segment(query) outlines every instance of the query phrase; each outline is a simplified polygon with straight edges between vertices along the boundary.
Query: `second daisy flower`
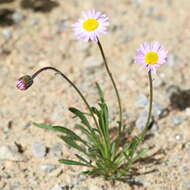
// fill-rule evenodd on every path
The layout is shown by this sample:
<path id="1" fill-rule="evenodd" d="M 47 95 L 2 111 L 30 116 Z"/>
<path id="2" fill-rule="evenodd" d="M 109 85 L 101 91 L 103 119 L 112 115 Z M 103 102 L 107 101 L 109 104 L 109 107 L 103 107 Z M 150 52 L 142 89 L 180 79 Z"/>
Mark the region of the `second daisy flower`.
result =
<path id="1" fill-rule="evenodd" d="M 135 63 L 143 65 L 142 66 L 142 68 L 146 68 L 148 72 L 151 71 L 155 73 L 157 68 L 162 64 L 165 64 L 167 61 L 167 52 L 162 45 L 161 45 L 157 42 L 153 42 L 155 43 L 145 43 L 141 44 L 139 49 L 137 49 L 137 54 L 135 58 Z"/>

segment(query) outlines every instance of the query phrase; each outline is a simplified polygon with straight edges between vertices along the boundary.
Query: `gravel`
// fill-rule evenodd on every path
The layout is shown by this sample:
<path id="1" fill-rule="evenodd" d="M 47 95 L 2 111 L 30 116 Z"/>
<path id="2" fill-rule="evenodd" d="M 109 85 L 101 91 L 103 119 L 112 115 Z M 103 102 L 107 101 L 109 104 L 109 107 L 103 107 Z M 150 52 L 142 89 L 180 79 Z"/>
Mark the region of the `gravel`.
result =
<path id="1" fill-rule="evenodd" d="M 58 168 L 58 166 L 53 164 L 42 164 L 40 167 L 40 169 L 46 173 L 50 173 L 56 169 Z"/>
<path id="2" fill-rule="evenodd" d="M 32 152 L 35 157 L 41 158 L 45 156 L 47 152 L 47 151 L 46 147 L 41 143 L 37 142 L 33 142 L 35 143 L 32 143 Z"/>
<path id="3" fill-rule="evenodd" d="M 19 12 L 14 12 L 12 16 L 12 18 L 15 24 L 17 24 L 23 20 L 24 18 L 23 14 Z"/>
<path id="4" fill-rule="evenodd" d="M 26 161 L 26 157 L 20 153 L 19 154 L 19 150 L 18 148 L 15 144 L 9 143 L 11 144 L 4 144 L 0 145 L 0 160 L 4 160 L 19 161 Z"/>
<path id="5" fill-rule="evenodd" d="M 146 96 L 143 94 L 141 94 L 137 97 L 136 102 L 137 107 L 141 108 L 145 108 L 148 104 L 148 100 Z"/>

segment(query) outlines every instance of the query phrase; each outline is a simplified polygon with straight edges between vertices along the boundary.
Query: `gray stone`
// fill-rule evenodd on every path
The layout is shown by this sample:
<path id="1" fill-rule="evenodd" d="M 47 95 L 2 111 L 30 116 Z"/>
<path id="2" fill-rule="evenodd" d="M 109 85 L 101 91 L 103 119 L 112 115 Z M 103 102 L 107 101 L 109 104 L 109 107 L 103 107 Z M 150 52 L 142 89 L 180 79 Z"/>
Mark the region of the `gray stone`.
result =
<path id="1" fill-rule="evenodd" d="M 179 116 L 173 116 L 172 118 L 171 116 L 171 121 L 173 125 L 180 125 L 184 120 L 184 118 Z"/>
<path id="2" fill-rule="evenodd" d="M 64 170 L 62 168 L 58 168 L 54 170 L 50 173 L 49 172 L 49 176 L 56 177 L 60 177 L 58 176 L 62 175 Z M 63 165 L 62 166 L 63 168 Z"/>
<path id="3" fill-rule="evenodd" d="M 68 187 L 70 186 L 62 184 L 57 184 L 59 185 L 56 185 L 48 190 L 67 190 L 72 189 Z"/>
<path id="4" fill-rule="evenodd" d="M 132 3 L 136 5 L 139 5 L 143 3 L 143 0 L 130 0 L 131 2 Z"/>
<path id="5" fill-rule="evenodd" d="M 29 20 L 29 25 L 35 26 L 33 25 L 38 25 L 40 21 L 38 20 L 40 19 L 33 19 Z"/>
<path id="6" fill-rule="evenodd" d="M 143 112 L 137 119 L 135 123 L 135 125 L 141 132 L 143 130 L 147 121 L 148 114 L 146 113 L 148 112 Z M 150 130 L 152 131 L 156 131 L 158 127 L 156 124 L 153 124 L 153 125 Z"/>
<path id="7" fill-rule="evenodd" d="M 190 141 L 187 142 L 183 145 L 185 150 L 187 151 L 187 154 L 188 152 L 190 156 Z"/>
<path id="8" fill-rule="evenodd" d="M 44 157 L 46 154 L 46 147 L 42 144 L 38 142 L 34 142 L 32 145 L 32 152 L 35 157 L 39 157 L 40 158 Z"/>
<path id="9" fill-rule="evenodd" d="M 5 179 L 10 179 L 12 176 L 8 173 L 6 171 L 0 174 L 1 180 L 2 178 Z"/>
<path id="10" fill-rule="evenodd" d="M 0 145 L 0 160 L 4 160 L 19 161 L 26 161 L 26 157 L 24 156 L 20 153 L 19 152 L 18 147 L 14 144 L 3 144 L 5 145 Z"/>
<path id="11" fill-rule="evenodd" d="M 20 189 L 20 184 L 18 183 L 14 183 L 16 184 L 9 184 L 8 188 L 9 186 L 9 190 L 13 190 Z"/>
<path id="12" fill-rule="evenodd" d="M 46 173 L 50 173 L 54 170 L 58 168 L 58 166 L 53 164 L 44 164 L 40 166 L 41 170 L 45 172 Z"/>
<path id="13" fill-rule="evenodd" d="M 60 158 L 62 153 L 62 150 L 63 148 L 61 144 L 57 143 L 57 144 L 52 145 L 49 150 L 48 156 L 56 158 Z"/>
<path id="14" fill-rule="evenodd" d="M 37 177 L 33 176 L 28 176 L 27 179 L 28 183 L 32 185 L 35 185 L 39 184 L 39 181 Z"/>
<path id="15" fill-rule="evenodd" d="M 182 141 L 183 139 L 183 135 L 179 134 L 177 134 L 176 136 L 175 134 L 175 139 L 178 141 Z"/>
<path id="16" fill-rule="evenodd" d="M 146 111 L 145 113 L 144 111 L 137 119 L 135 123 L 136 127 L 140 130 L 142 131 L 143 130 L 146 123 L 147 117 Z"/>
<path id="17" fill-rule="evenodd" d="M 12 14 L 12 18 L 14 22 L 14 23 L 18 23 L 22 21 L 24 17 L 20 12 L 14 12 L 13 16 Z"/>
<path id="18" fill-rule="evenodd" d="M 65 22 L 61 22 L 57 24 L 57 28 L 58 32 L 62 32 L 67 28 L 67 24 Z"/>
<path id="19" fill-rule="evenodd" d="M 11 38 L 12 34 L 12 29 L 8 28 L 6 30 L 5 28 L 2 32 L 3 36 L 7 39 Z"/>
<path id="20" fill-rule="evenodd" d="M 34 190 L 33 187 L 27 187 L 27 189 L 25 190 Z"/>
<path id="21" fill-rule="evenodd" d="M 173 54 L 169 54 L 168 57 L 168 65 L 172 67 L 178 63 L 178 57 L 177 56 Z"/>
<path id="22" fill-rule="evenodd" d="M 136 100 L 136 104 L 138 108 L 139 107 L 143 108 L 147 106 L 148 104 L 148 100 L 146 96 L 142 94 L 138 96 Z"/>
<path id="23" fill-rule="evenodd" d="M 154 102 L 153 105 L 152 112 L 153 116 L 158 117 L 161 113 L 164 108 L 161 104 Z"/>

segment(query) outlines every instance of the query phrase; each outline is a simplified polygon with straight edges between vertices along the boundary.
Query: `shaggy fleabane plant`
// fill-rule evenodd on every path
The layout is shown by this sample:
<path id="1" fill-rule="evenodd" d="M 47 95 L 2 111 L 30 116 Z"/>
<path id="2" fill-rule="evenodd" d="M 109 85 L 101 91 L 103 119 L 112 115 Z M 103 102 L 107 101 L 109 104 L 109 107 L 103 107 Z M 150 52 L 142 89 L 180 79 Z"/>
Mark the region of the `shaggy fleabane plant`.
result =
<path id="1" fill-rule="evenodd" d="M 107 179 L 113 180 L 126 178 L 126 176 L 132 172 L 133 164 L 144 155 L 145 149 L 139 149 L 139 146 L 143 141 L 150 124 L 151 120 L 153 92 L 151 72 L 155 73 L 157 68 L 162 64 L 166 63 L 167 53 L 161 45 L 157 42 L 149 44 L 144 42 L 137 51 L 137 54 L 135 58 L 135 62 L 142 65 L 143 68 L 147 69 L 150 86 L 150 97 L 149 110 L 147 118 L 147 121 L 143 130 L 140 134 L 131 138 L 124 138 L 126 130 L 122 118 L 122 106 L 118 90 L 115 82 L 110 70 L 101 44 L 99 38 L 99 34 L 105 34 L 109 24 L 107 16 L 99 12 L 92 10 L 83 13 L 83 17 L 78 22 L 72 26 L 77 38 L 86 41 L 95 41 L 99 48 L 104 62 L 105 68 L 111 81 L 116 94 L 119 111 L 117 131 L 117 135 L 113 138 L 110 133 L 111 127 L 109 121 L 109 109 L 106 103 L 103 91 L 97 82 L 96 84 L 97 90 L 99 96 L 98 107 L 90 106 L 87 100 L 79 89 L 67 76 L 57 69 L 53 67 L 45 67 L 39 70 L 32 75 L 25 75 L 17 80 L 17 87 L 21 90 L 26 90 L 32 85 L 35 78 L 42 72 L 46 70 L 52 70 L 61 75 L 76 91 L 86 106 L 88 111 L 82 111 L 74 107 L 70 107 L 69 110 L 81 121 L 75 125 L 75 129 L 79 130 L 84 134 L 85 138 L 78 135 L 72 130 L 63 126 L 55 126 L 44 124 L 40 124 L 34 123 L 37 127 L 59 132 L 60 133 L 60 137 L 66 144 L 75 149 L 78 150 L 79 154 L 75 154 L 77 160 L 60 159 L 59 162 L 70 165 L 80 165 L 89 168 L 84 173 L 95 176 L 103 176 Z"/>

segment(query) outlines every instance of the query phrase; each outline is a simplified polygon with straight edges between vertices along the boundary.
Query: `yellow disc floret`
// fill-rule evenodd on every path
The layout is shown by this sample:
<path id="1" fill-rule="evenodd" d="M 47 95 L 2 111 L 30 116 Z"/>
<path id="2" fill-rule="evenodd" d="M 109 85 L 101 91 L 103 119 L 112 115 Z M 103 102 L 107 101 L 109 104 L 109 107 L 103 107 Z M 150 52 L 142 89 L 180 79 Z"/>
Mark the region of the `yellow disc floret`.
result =
<path id="1" fill-rule="evenodd" d="M 144 60 L 146 64 L 151 64 L 152 65 L 157 63 L 158 59 L 159 58 L 157 53 L 155 52 L 149 52 L 145 55 Z"/>
<path id="2" fill-rule="evenodd" d="M 100 23 L 96 22 L 98 21 L 92 18 L 90 18 L 83 22 L 83 25 L 82 25 L 84 29 L 88 32 L 90 32 L 96 30 L 98 28 L 99 24 Z"/>

